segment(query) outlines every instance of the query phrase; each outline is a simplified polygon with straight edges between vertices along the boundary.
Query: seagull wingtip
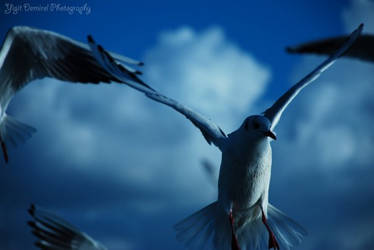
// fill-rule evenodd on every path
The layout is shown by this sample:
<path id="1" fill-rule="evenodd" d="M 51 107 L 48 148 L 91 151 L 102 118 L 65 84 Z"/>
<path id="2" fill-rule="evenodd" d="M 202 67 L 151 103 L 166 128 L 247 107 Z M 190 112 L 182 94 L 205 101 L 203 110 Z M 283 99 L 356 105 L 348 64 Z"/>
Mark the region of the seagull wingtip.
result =
<path id="1" fill-rule="evenodd" d="M 32 216 L 34 216 L 36 208 L 34 204 L 32 203 L 30 206 L 29 210 L 28 208 L 28 213 Z"/>
<path id="2" fill-rule="evenodd" d="M 27 225 L 28 225 L 33 228 L 37 227 L 36 226 L 35 222 L 30 220 L 28 222 L 27 220 Z"/>
<path id="3" fill-rule="evenodd" d="M 357 29 L 352 32 L 354 33 L 358 33 L 358 34 L 362 33 L 362 31 L 364 27 L 364 23 L 360 23 L 358 27 L 356 28 Z"/>
<path id="4" fill-rule="evenodd" d="M 89 43 L 94 43 L 94 41 L 92 35 L 88 34 L 90 35 L 87 35 L 87 39 Z"/>

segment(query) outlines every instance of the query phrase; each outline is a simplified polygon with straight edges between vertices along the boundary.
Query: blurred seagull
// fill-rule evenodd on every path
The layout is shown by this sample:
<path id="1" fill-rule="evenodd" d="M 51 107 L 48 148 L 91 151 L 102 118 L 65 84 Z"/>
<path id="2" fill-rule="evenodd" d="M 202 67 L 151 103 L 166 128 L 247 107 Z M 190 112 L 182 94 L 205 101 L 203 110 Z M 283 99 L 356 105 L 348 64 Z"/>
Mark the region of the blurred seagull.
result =
<path id="1" fill-rule="evenodd" d="M 286 48 L 286 51 L 290 53 L 309 54 L 315 54 L 330 55 L 334 53 L 344 42 L 348 36 L 340 36 L 338 37 L 329 38 L 301 44 L 296 46 L 291 46 Z M 343 56 L 354 58 L 374 63 L 374 35 L 364 34 L 357 38 L 357 40 L 353 46 Z"/>
<path id="2" fill-rule="evenodd" d="M 201 165 L 206 175 L 209 179 L 212 184 L 215 185 L 217 184 L 217 172 L 215 167 L 214 164 L 207 159 L 205 159 L 205 158 L 201 160 Z"/>
<path id="3" fill-rule="evenodd" d="M 28 83 L 36 79 L 40 79 L 46 77 L 52 77 L 63 81 L 87 83 L 96 83 L 103 82 L 108 83 L 121 81 L 101 67 L 93 57 L 89 48 L 86 44 L 81 43 L 56 33 L 24 26 L 15 26 L 9 30 L 2 45 L 0 52 L 0 142 L 5 161 L 8 162 L 8 155 L 7 148 L 10 143 L 15 146 L 21 142 L 25 142 L 37 130 L 14 119 L 6 113 L 8 105 L 14 95 Z M 124 77 L 144 86 L 144 84 L 137 76 L 140 72 L 122 64 L 118 66 Z M 120 62 L 128 64 L 138 65 L 142 65 L 142 63 L 129 58 L 112 53 L 111 55 Z"/>
<path id="4" fill-rule="evenodd" d="M 216 185 L 218 180 L 217 175 L 217 169 L 212 162 L 205 158 L 201 160 L 201 165 L 205 174 L 209 180 L 210 182 L 214 184 L 214 186 Z"/>
<path id="5" fill-rule="evenodd" d="M 28 224 L 31 228 L 33 233 L 39 240 L 35 244 L 38 248 L 45 250 L 107 250 L 107 248 L 100 243 L 96 241 L 86 234 L 80 231 L 72 225 L 55 215 L 49 212 L 39 208 L 32 204 L 28 211 L 31 216 L 32 216 L 33 220 L 28 222 Z"/>
<path id="6" fill-rule="evenodd" d="M 262 114 L 247 117 L 237 130 L 227 135 L 223 131 L 220 127 L 196 112 L 174 100 L 150 88 L 127 79 L 117 61 L 88 35 L 88 41 L 94 55 L 100 65 L 115 77 L 122 80 L 128 85 L 144 93 L 147 97 L 171 107 L 182 114 L 198 127 L 209 144 L 213 143 L 221 150 L 222 154 L 218 186 L 218 200 L 214 202 L 175 225 L 177 233 L 177 238 L 186 244 L 188 248 L 202 249 L 212 236 L 214 248 L 224 250 L 231 249 L 235 250 L 242 249 L 261 249 L 265 247 L 277 249 L 281 248 L 288 249 L 300 242 L 305 234 L 304 229 L 268 202 L 268 195 L 271 170 L 272 155 L 270 144 L 271 139 L 275 140 L 276 136 L 273 131 L 286 107 L 304 87 L 314 80 L 350 48 L 362 31 L 363 25 L 361 24 L 337 51 L 310 73 L 293 86 Z"/>

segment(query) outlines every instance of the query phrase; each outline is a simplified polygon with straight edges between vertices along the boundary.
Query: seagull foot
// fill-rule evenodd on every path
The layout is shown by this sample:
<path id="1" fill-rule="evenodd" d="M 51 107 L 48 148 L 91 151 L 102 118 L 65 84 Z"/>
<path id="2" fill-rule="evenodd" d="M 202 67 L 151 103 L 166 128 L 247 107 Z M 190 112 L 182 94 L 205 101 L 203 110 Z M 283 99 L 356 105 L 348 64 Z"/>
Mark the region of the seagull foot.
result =
<path id="1" fill-rule="evenodd" d="M 5 162 L 8 163 L 8 155 L 6 146 L 3 140 L 2 141 L 0 137 L 0 139 L 1 145 L 4 157 Z"/>
<path id="2" fill-rule="evenodd" d="M 275 248 L 273 249 L 277 250 L 281 249 L 280 248 L 278 243 L 276 239 L 274 234 L 271 232 L 270 231 L 269 240 L 269 249 Z"/>
<path id="3" fill-rule="evenodd" d="M 275 236 L 267 222 L 267 219 L 263 211 L 262 207 L 261 206 L 262 216 L 262 221 L 266 227 L 267 230 L 269 234 L 269 249 L 275 248 L 273 249 L 278 250 L 280 249 L 280 248 Z"/>
<path id="4" fill-rule="evenodd" d="M 231 246 L 232 250 L 240 250 L 240 247 L 235 233 L 234 226 L 234 219 L 232 214 L 232 210 L 230 210 L 229 217 L 230 222 L 231 226 L 232 235 Z"/>

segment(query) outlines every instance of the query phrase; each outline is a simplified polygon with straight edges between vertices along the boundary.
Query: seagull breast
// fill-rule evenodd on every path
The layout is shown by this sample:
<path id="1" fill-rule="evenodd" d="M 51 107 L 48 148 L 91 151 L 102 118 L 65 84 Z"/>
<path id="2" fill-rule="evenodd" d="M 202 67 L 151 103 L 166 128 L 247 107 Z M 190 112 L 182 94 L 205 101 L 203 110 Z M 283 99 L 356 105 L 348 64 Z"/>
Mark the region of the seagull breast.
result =
<path id="1" fill-rule="evenodd" d="M 239 146 L 230 148 L 226 151 L 223 152 L 219 179 L 219 200 L 227 204 L 232 203 L 234 208 L 243 209 L 251 207 L 260 199 L 267 200 L 267 196 L 270 179 L 272 155 L 270 144 L 267 139 L 257 142 L 255 142 L 246 147 Z"/>

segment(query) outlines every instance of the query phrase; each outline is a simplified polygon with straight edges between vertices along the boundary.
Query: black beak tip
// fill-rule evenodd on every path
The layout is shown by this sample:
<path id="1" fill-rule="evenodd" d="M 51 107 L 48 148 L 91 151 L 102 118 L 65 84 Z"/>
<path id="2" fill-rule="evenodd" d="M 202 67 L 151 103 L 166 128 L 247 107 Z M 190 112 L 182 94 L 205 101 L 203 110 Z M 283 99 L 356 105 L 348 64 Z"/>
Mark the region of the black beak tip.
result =
<path id="1" fill-rule="evenodd" d="M 270 130 L 268 131 L 264 134 L 268 137 L 272 138 L 273 140 L 277 140 L 277 138 L 275 134 L 271 131 Z"/>

